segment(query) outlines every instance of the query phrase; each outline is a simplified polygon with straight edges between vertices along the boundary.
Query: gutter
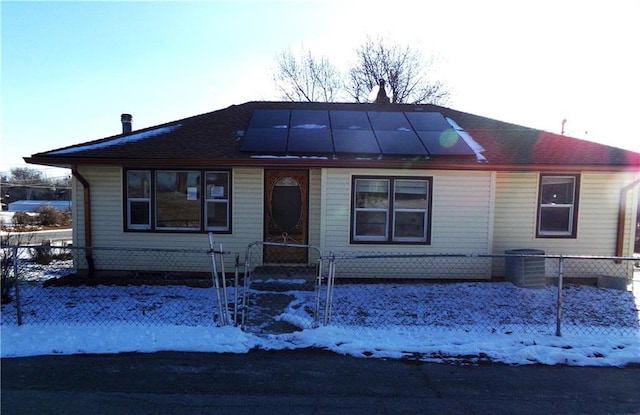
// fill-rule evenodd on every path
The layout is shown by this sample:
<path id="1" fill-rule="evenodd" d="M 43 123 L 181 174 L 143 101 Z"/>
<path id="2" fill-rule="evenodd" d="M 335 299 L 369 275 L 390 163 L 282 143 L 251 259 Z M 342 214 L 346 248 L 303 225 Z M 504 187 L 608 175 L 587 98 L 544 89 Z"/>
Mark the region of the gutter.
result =
<path id="1" fill-rule="evenodd" d="M 91 216 L 90 183 L 77 171 L 77 164 L 73 164 L 71 167 L 72 174 L 83 186 L 83 197 L 84 205 L 83 203 L 84 217 L 85 256 L 88 266 L 88 276 L 93 278 L 95 269 L 92 252 L 92 237 Z"/>
<path id="2" fill-rule="evenodd" d="M 407 159 L 379 159 L 375 158 L 351 159 L 335 159 L 331 157 L 271 156 L 232 158 L 175 159 L 163 158 L 146 159 L 104 158 L 95 159 L 90 158 L 36 157 L 25 158 L 26 163 L 48 165 L 59 167 L 77 164 L 88 165 L 101 165 L 154 168 L 154 167 L 203 168 L 213 165 L 224 167 L 324 168 L 381 168 L 400 169 L 477 171 L 552 172 L 570 172 L 581 171 L 604 172 L 636 172 L 640 171 L 640 165 L 628 164 L 613 165 L 601 164 L 569 164 L 565 165 L 551 164 L 514 164 L 483 162 L 477 162 L 474 157 L 465 162 L 449 160 L 445 157 L 438 159 L 415 160 Z"/>
<path id="3" fill-rule="evenodd" d="M 636 180 L 621 189 L 620 196 L 618 220 L 617 235 L 615 256 L 622 257 L 624 253 L 624 234 L 627 211 L 626 207 L 628 203 L 629 192 L 640 184 L 640 179 L 636 179 Z"/>

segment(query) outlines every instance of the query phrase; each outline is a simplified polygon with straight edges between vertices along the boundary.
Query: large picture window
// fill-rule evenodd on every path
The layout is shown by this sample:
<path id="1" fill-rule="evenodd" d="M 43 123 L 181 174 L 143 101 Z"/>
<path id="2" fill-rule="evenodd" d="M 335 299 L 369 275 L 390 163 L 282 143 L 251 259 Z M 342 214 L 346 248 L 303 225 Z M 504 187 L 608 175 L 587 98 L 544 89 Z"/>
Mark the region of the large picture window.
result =
<path id="1" fill-rule="evenodd" d="M 537 231 L 537 237 L 576 237 L 579 175 L 562 175 L 542 174 L 540 178 Z"/>
<path id="2" fill-rule="evenodd" d="M 208 231 L 231 232 L 230 185 L 230 171 L 168 170 L 127 170 L 126 175 L 126 218 L 127 230 L 186 231 Z"/>
<path id="3" fill-rule="evenodd" d="M 374 177 L 361 176 L 353 178 L 351 241 L 357 243 L 430 243 L 430 235 L 431 178 L 408 178 Z"/>
<path id="4" fill-rule="evenodd" d="M 156 171 L 156 229 L 179 230 L 201 230 L 201 203 L 200 192 L 201 173 L 196 171 Z"/>

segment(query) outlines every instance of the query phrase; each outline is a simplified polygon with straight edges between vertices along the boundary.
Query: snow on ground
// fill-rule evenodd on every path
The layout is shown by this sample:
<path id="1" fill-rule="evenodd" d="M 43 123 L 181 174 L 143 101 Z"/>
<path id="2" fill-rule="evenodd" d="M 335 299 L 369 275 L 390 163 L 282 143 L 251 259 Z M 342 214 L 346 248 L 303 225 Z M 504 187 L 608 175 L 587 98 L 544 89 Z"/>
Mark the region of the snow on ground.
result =
<path id="1" fill-rule="evenodd" d="M 407 284 L 336 285 L 330 323 L 313 329 L 314 292 L 294 291 L 267 294 L 286 299 L 288 305 L 273 319 L 299 326 L 299 331 L 280 333 L 264 331 L 250 313 L 247 331 L 233 326 L 218 327 L 213 318 L 215 298 L 213 289 L 178 286 L 74 287 L 43 287 L 34 283 L 22 286 L 24 325 L 15 325 L 15 306 L 2 305 L 1 357 L 63 354 L 177 351 L 245 353 L 256 348 L 271 350 L 316 347 L 351 356 L 386 358 L 408 358 L 438 362 L 449 361 L 467 363 L 490 361 L 511 364 L 561 364 L 581 366 L 621 366 L 640 363 L 639 296 L 629 292 L 585 286 L 570 286 L 564 289 L 563 336 L 554 336 L 556 288 L 529 289 L 516 287 L 509 283 Z M 319 315 L 322 324 L 324 307 L 322 302 Z M 266 293 L 254 293 L 255 298 Z"/>
<path id="2" fill-rule="evenodd" d="M 8 226 L 12 223 L 13 215 L 14 217 L 14 212 L 2 211 L 0 211 L 0 226 Z"/>

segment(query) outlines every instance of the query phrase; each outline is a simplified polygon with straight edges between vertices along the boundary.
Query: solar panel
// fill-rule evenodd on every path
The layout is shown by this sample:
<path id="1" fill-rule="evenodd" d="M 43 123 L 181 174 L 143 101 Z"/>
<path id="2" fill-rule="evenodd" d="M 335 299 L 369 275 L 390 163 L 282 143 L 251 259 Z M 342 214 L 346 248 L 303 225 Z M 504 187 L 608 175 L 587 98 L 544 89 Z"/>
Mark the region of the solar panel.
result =
<path id="1" fill-rule="evenodd" d="M 241 145 L 240 150 L 244 152 L 265 153 L 286 153 L 287 146 L 288 130 L 287 128 L 278 129 L 274 128 L 250 128 L 246 131 Z"/>
<path id="2" fill-rule="evenodd" d="M 418 131 L 417 134 L 425 145 L 431 155 L 474 155 L 474 152 L 455 131 L 455 130 L 451 128 L 443 131 Z"/>
<path id="3" fill-rule="evenodd" d="M 411 131 L 386 131 L 376 131 L 376 135 L 380 144 L 381 151 L 383 155 L 419 155 L 421 156 L 428 155 L 427 151 L 420 141 L 415 132 Z"/>
<path id="4" fill-rule="evenodd" d="M 404 156 L 451 155 L 475 155 L 474 151 L 468 144 L 439 112 L 418 112 L 318 110 L 254 110 L 240 147 L 240 151 L 261 154 L 279 154 L 312 155 L 334 153 L 339 154 Z"/>
<path id="5" fill-rule="evenodd" d="M 373 154 L 378 155 L 381 151 L 375 136 L 371 130 L 343 129 L 333 129 L 333 138 L 335 150 L 336 153 L 349 154 L 358 154 L 362 155 Z"/>
<path id="6" fill-rule="evenodd" d="M 437 112 L 407 112 L 406 115 L 421 140 L 431 155 L 474 155 L 475 153 L 457 133 L 442 115 Z"/>
<path id="7" fill-rule="evenodd" d="M 333 130 L 339 129 L 356 130 L 371 130 L 372 128 L 366 112 L 362 111 L 330 111 L 331 126 Z"/>
<path id="8" fill-rule="evenodd" d="M 329 115 L 328 111 L 316 110 L 291 110 L 291 128 L 289 132 L 288 152 L 294 154 L 305 154 L 310 155 L 324 153 L 333 153 L 334 151 L 329 119 Z"/>
<path id="9" fill-rule="evenodd" d="M 289 133 L 289 138 L 287 150 L 289 153 L 294 154 L 313 155 L 323 153 L 334 153 L 333 142 L 329 128 L 321 129 L 317 129 L 311 128 L 307 129 L 303 128 L 292 128 Z"/>
<path id="10" fill-rule="evenodd" d="M 265 153 L 286 153 L 288 137 L 288 129 L 290 114 L 290 110 L 254 110 L 246 132 L 239 150 L 244 152 Z"/>
<path id="11" fill-rule="evenodd" d="M 323 128 L 329 129 L 330 124 L 329 121 L 329 113 L 325 110 L 292 110 L 290 121 L 291 128 L 314 128 L 318 129 Z"/>
<path id="12" fill-rule="evenodd" d="M 402 112 L 366 112 L 369 118 L 374 131 L 413 131 L 412 127 Z"/>
<path id="13" fill-rule="evenodd" d="M 379 143 L 383 155 L 428 155 L 427 151 L 404 114 L 400 112 L 367 112 L 368 115 Z"/>
<path id="14" fill-rule="evenodd" d="M 365 111 L 330 111 L 330 117 L 332 129 L 335 152 L 345 154 L 357 154 L 361 155 L 380 154 L 380 148 L 374 134 L 368 117 Z"/>
<path id="15" fill-rule="evenodd" d="M 416 131 L 441 131 L 452 128 L 451 126 L 441 114 L 437 112 L 406 112 L 405 114 L 411 124 Z"/>
<path id="16" fill-rule="evenodd" d="M 254 128 L 288 128 L 291 110 L 254 110 L 252 117 L 249 124 L 249 129 Z"/>

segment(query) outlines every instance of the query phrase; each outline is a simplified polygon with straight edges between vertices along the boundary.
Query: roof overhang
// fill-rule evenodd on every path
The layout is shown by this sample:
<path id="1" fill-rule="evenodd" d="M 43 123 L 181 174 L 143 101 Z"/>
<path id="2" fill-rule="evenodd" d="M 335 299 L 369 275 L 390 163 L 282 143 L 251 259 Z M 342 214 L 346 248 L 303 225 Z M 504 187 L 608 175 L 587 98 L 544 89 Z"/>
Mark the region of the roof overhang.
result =
<path id="1" fill-rule="evenodd" d="M 71 168 L 75 166 L 117 166 L 121 167 L 174 168 L 187 169 L 191 168 L 226 167 L 306 168 L 337 168 L 430 170 L 486 171 L 557 172 L 587 171 L 606 172 L 640 172 L 640 166 L 592 165 L 571 164 L 565 165 L 534 164 L 524 165 L 495 164 L 484 162 L 464 162 L 441 159 L 362 159 L 358 160 L 348 159 L 336 159 L 316 157 L 295 157 L 279 158 L 252 157 L 228 159 L 124 159 L 117 158 L 109 159 L 104 158 L 96 159 L 87 158 L 41 157 L 33 156 L 24 158 L 25 163 L 51 166 L 62 168 Z"/>

